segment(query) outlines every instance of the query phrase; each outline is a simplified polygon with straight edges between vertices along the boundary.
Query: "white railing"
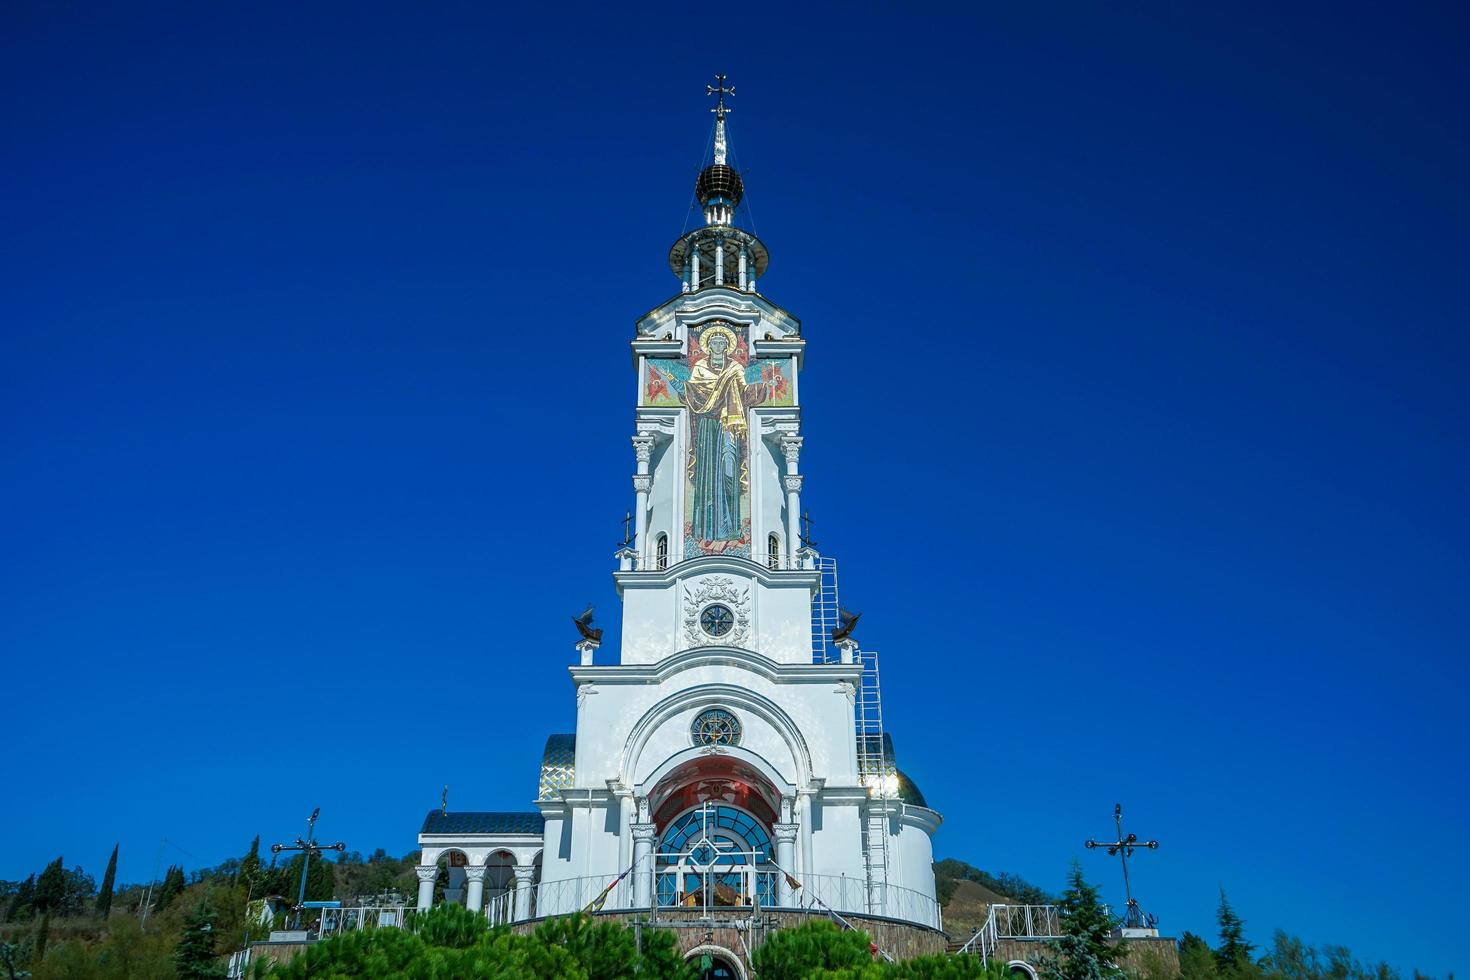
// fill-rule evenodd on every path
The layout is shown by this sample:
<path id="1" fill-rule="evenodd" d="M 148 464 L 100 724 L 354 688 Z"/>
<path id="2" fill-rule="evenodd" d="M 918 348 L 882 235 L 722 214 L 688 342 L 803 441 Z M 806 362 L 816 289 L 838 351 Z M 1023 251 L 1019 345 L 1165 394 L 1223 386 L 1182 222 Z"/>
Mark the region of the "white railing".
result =
<path id="1" fill-rule="evenodd" d="M 782 553 L 774 556 L 764 553 L 741 556 L 756 564 L 772 570 L 810 570 L 816 568 L 812 558 L 794 557 Z M 670 555 L 658 556 L 654 554 L 644 555 L 635 553 L 626 559 L 629 570 L 648 571 L 660 571 L 695 557 L 708 557 L 701 555 L 681 558 Z"/>
<path id="2" fill-rule="evenodd" d="M 942 929 L 942 916 L 939 904 L 935 898 L 913 889 L 879 881 L 874 881 L 871 892 L 865 878 L 811 874 L 799 876 L 802 888 L 794 892 L 798 905 L 820 909 L 824 905 L 838 912 L 879 915 L 928 926 L 937 929 Z"/>
<path id="3" fill-rule="evenodd" d="M 723 909 L 801 908 L 823 914 L 829 910 L 844 914 L 877 915 L 925 925 L 937 929 L 943 928 L 940 906 L 933 896 L 892 884 L 875 884 L 871 893 L 865 878 L 817 874 L 797 876 L 802 887 L 793 890 L 790 905 L 780 902 L 783 885 L 780 871 L 754 866 L 729 866 L 704 874 L 686 869 L 662 868 L 653 877 L 652 904 L 666 909 L 683 908 L 701 910 L 704 914 Z M 543 882 L 536 887 L 534 916 L 574 913 L 590 908 L 612 881 L 613 874 Z M 612 887 L 598 910 L 609 911 L 648 907 L 634 905 L 634 875 L 630 874 Z"/>
<path id="4" fill-rule="evenodd" d="M 1058 907 L 1053 905 L 1014 905 L 994 904 L 989 907 L 986 922 L 958 952 L 979 955 L 985 963 L 995 953 L 999 940 L 1040 940 L 1060 937 L 1060 919 Z"/>
<path id="5" fill-rule="evenodd" d="M 407 905 L 370 907 L 322 908 L 312 938 L 323 938 L 363 929 L 389 927 L 403 927 L 410 923 L 417 911 L 415 907 Z"/>

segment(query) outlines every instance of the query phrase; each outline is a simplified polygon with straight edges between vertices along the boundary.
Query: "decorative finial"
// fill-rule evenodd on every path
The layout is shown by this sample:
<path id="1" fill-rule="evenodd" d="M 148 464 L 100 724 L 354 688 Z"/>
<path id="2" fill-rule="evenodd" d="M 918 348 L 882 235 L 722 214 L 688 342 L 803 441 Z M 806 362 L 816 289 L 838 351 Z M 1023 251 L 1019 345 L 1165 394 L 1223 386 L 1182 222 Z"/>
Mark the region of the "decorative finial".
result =
<path id="1" fill-rule="evenodd" d="M 724 104 L 724 95 L 734 95 L 736 89 L 732 86 L 726 87 L 727 76 L 723 74 L 716 74 L 717 86 L 707 86 L 707 95 L 718 95 L 717 104 L 711 111 L 715 113 L 718 121 L 722 122 L 725 116 L 731 109 Z"/>
<path id="2" fill-rule="evenodd" d="M 724 102 L 725 95 L 735 95 L 735 87 L 725 85 L 728 76 L 716 73 L 717 86 L 707 86 L 707 95 L 717 95 L 717 104 L 711 111 L 716 114 L 716 123 L 714 141 L 714 164 L 725 165 L 727 156 L 727 144 L 724 118 L 731 109 Z"/>

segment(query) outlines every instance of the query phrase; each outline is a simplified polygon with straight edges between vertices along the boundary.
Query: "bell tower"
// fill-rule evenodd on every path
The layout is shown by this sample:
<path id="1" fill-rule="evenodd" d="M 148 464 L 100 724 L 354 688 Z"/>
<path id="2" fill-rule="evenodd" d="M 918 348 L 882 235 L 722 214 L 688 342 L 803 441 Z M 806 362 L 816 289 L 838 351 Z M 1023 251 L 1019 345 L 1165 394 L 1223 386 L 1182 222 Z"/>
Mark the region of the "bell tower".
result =
<path id="1" fill-rule="evenodd" d="M 757 236 L 735 225 L 745 189 L 741 174 L 728 162 L 727 101 L 735 90 L 721 75 L 707 91 L 716 98 L 711 162 L 697 175 L 694 191 L 705 223 L 673 242 L 668 266 L 679 282 L 678 293 L 638 319 L 631 347 L 637 386 L 634 450 L 634 533 L 632 543 L 619 552 L 618 587 L 624 601 L 622 662 L 646 664 L 700 645 L 732 645 L 754 650 L 782 663 L 811 662 L 811 598 L 819 583 L 813 554 L 802 548 L 798 524 L 802 483 L 798 378 L 804 355 L 800 321 L 756 289 L 769 266 L 769 252 Z"/>

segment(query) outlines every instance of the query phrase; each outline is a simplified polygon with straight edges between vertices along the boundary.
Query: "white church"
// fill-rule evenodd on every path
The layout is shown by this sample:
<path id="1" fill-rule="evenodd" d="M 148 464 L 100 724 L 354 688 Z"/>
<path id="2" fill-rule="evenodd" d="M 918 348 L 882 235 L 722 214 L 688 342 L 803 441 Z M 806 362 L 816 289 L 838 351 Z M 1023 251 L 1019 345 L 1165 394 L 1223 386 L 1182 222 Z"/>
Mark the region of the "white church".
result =
<path id="1" fill-rule="evenodd" d="M 744 191 L 741 175 L 727 163 L 725 85 L 720 77 L 712 161 L 695 183 L 705 224 L 674 242 L 668 260 L 680 290 L 638 320 L 630 351 L 638 392 L 632 440 L 634 530 L 612 573 L 622 603 L 620 661 L 599 660 L 601 633 L 583 616 L 575 664 L 576 731 L 548 735 L 533 810 L 511 813 L 432 810 L 421 825 L 418 907 L 455 900 L 502 923 L 578 911 L 715 918 L 798 910 L 933 932 L 941 928 L 931 841 L 942 819 L 897 767 L 891 738 L 883 728 L 877 654 L 860 648 L 852 616 L 838 613 L 836 562 L 817 553 L 801 535 L 802 441 L 800 376 L 807 347 L 799 320 L 758 291 L 769 260 L 765 244 L 733 223 Z"/>

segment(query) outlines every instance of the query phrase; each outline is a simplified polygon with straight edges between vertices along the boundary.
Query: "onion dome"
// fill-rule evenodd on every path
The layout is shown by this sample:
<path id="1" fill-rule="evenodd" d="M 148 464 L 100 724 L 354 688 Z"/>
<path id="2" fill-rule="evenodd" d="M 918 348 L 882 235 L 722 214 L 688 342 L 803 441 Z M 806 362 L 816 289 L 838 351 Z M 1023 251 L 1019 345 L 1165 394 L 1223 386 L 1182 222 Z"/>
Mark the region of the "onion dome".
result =
<path id="1" fill-rule="evenodd" d="M 719 162 L 706 167 L 699 175 L 696 182 L 696 194 L 701 206 L 707 206 L 712 203 L 724 203 L 732 209 L 738 205 L 743 196 L 743 181 L 738 172 L 724 163 Z"/>

